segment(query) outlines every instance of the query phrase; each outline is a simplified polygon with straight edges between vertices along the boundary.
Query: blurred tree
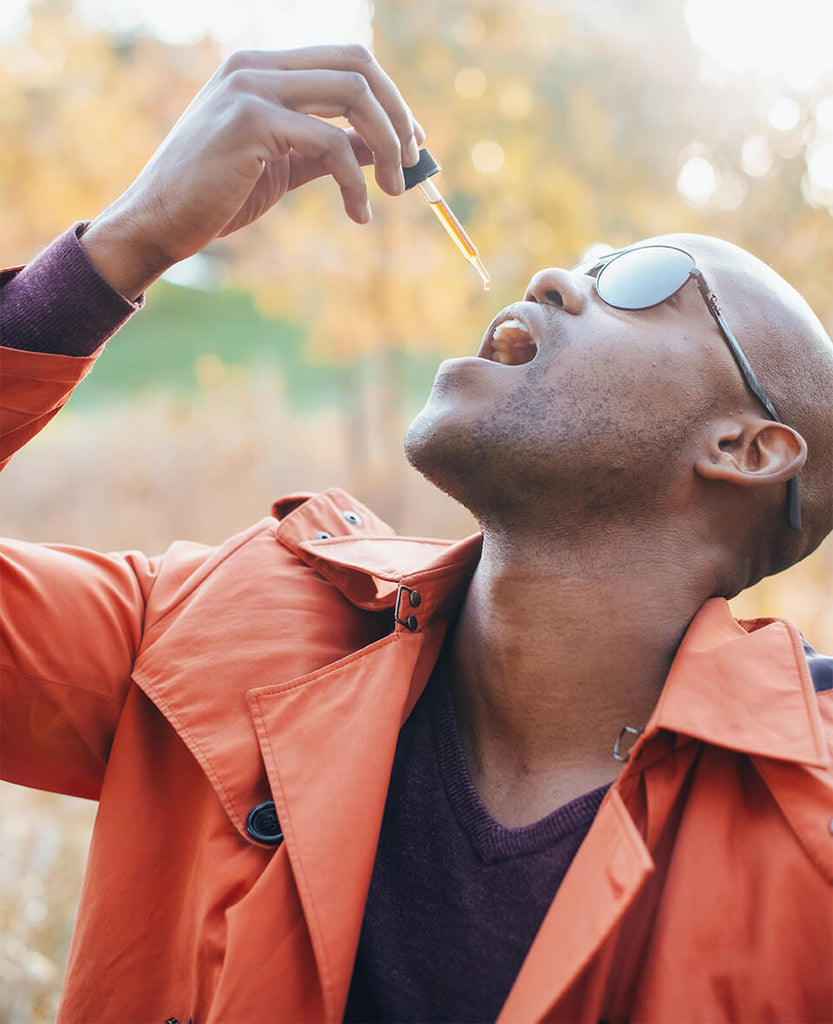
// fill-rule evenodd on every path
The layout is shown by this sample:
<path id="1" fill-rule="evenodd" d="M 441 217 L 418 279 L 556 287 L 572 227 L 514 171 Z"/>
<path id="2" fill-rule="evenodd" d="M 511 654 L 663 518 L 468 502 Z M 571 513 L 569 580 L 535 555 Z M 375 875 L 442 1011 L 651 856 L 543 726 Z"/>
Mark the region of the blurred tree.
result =
<path id="1" fill-rule="evenodd" d="M 0 48 L 0 229 L 5 264 L 16 258 L 22 263 L 72 221 L 96 215 L 132 180 L 218 62 L 216 46 L 208 41 L 189 47 L 170 47 L 147 35 L 119 36 L 92 29 L 79 20 L 72 0 L 33 0 L 29 34 Z"/>
<path id="2" fill-rule="evenodd" d="M 833 298 L 817 263 L 830 260 L 833 243 L 828 212 L 832 197 L 808 186 L 807 157 L 814 146 L 831 144 L 830 110 L 819 119 L 826 93 L 786 98 L 798 111 L 789 127 L 771 117 L 773 104 L 786 100 L 776 83 L 717 71 L 692 45 L 684 24 L 685 0 L 644 0 L 637 11 L 610 0 L 588 5 L 577 0 L 518 0 L 512 7 L 496 0 L 380 0 L 374 15 L 375 48 L 427 129 L 430 145 L 445 169 L 437 181 L 468 228 L 493 275 L 493 294 L 484 304 L 477 279 L 432 218 L 418 192 L 393 200 L 374 191 L 374 223 L 364 230 L 345 221 L 333 183 L 321 182 L 288 199 L 298 213 L 270 217 L 215 249 L 268 314 L 301 313 L 309 328 L 309 357 L 353 364 L 369 355 L 425 350 L 449 354 L 472 350 L 492 309 L 516 296 L 533 269 L 545 262 L 571 262 L 593 241 L 621 245 L 654 232 L 684 228 L 721 233 L 769 258 L 812 300 L 827 323 L 833 322 Z M 0 51 L 0 124 L 5 142 L 0 158 L 0 225 L 7 257 L 26 258 L 70 220 L 97 212 L 132 178 L 218 62 L 212 43 L 173 48 L 145 35 L 113 36 L 82 24 L 71 0 L 34 0 L 31 32 Z M 694 154 L 711 164 L 716 188 L 699 206 L 685 203 L 676 188 L 679 169 Z"/>

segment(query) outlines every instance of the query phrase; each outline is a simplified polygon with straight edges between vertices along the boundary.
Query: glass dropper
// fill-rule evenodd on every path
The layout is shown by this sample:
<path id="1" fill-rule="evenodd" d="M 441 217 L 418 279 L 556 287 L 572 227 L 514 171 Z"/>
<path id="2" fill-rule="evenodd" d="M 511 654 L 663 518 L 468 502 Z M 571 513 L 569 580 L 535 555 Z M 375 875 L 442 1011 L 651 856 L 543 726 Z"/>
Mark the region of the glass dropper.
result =
<path id="1" fill-rule="evenodd" d="M 420 152 L 419 162 L 412 167 L 403 168 L 407 189 L 418 185 L 428 201 L 431 208 L 463 256 L 475 269 L 482 279 L 484 290 L 488 290 L 490 286 L 490 276 L 482 262 L 475 246 L 440 192 L 429 178 L 441 169 L 427 149 L 423 148 Z"/>

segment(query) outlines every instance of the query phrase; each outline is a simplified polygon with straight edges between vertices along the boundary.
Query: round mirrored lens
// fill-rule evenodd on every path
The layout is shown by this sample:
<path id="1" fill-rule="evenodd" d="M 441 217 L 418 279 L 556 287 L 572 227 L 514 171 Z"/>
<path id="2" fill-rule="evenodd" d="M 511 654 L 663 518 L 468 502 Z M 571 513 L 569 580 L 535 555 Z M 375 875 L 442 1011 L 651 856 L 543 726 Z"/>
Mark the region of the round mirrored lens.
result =
<path id="1" fill-rule="evenodd" d="M 596 288 L 601 298 L 610 305 L 619 308 L 636 310 L 654 306 L 673 295 L 686 281 L 695 264 L 693 258 L 687 253 L 676 248 L 661 246 L 648 246 L 629 250 L 614 258 L 602 268 L 596 279 Z"/>

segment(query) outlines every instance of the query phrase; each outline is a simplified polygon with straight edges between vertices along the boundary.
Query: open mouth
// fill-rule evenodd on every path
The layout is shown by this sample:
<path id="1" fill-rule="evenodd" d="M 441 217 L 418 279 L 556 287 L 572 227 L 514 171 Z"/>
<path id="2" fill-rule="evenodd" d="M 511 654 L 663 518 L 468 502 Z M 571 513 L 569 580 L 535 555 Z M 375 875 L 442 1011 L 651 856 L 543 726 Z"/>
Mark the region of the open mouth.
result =
<path id="1" fill-rule="evenodd" d="M 521 365 L 532 361 L 536 356 L 538 347 L 527 325 L 517 317 L 510 315 L 493 327 L 479 353 L 482 358 L 508 366 Z"/>

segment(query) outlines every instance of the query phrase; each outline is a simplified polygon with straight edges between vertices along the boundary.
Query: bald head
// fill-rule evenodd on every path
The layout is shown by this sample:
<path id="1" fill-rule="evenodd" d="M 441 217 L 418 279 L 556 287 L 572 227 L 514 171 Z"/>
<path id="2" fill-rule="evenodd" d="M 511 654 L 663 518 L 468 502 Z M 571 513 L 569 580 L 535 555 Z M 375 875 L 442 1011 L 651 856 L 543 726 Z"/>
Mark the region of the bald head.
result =
<path id="1" fill-rule="evenodd" d="M 784 516 L 771 516 L 761 524 L 755 574 L 757 578 L 782 570 L 812 552 L 833 528 L 833 342 L 802 296 L 770 267 L 733 244 L 702 235 L 676 234 L 650 240 L 676 245 L 691 252 L 718 297 L 727 320 L 755 372 L 770 397 L 781 420 L 799 432 L 807 443 L 807 461 L 798 476 L 803 525 L 799 533 L 788 528 Z"/>

